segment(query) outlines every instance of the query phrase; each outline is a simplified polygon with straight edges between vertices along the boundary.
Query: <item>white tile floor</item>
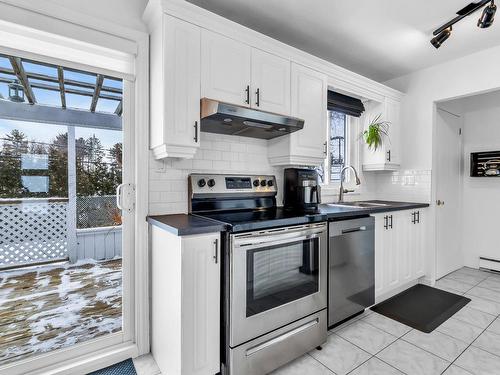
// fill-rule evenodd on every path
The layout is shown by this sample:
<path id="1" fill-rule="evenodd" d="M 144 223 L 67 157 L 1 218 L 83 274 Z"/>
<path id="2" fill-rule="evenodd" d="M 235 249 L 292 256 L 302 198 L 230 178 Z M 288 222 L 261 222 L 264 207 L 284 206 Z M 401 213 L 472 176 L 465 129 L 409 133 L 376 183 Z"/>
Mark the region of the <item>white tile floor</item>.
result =
<path id="1" fill-rule="evenodd" d="M 160 369 L 158 367 L 152 355 L 148 354 L 133 359 L 134 366 L 136 371 L 137 375 L 161 375 Z"/>
<path id="2" fill-rule="evenodd" d="M 275 371 L 272 375 L 390 375 L 394 374 L 421 375 L 443 374 L 448 375 L 491 375 L 500 374 L 500 275 L 467 268 L 463 268 L 438 281 L 436 287 L 458 294 L 462 294 L 473 300 L 469 304 L 430 334 L 420 332 L 376 313 L 367 311 L 362 315 L 329 332 L 328 340 L 321 351 L 315 350 Z"/>

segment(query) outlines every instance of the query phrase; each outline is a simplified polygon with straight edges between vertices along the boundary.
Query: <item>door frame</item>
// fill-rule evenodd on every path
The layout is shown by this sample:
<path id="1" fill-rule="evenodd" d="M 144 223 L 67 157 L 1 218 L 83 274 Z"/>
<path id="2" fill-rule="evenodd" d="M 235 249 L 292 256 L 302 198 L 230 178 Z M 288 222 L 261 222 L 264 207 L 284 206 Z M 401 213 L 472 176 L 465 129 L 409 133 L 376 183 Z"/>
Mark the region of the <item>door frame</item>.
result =
<path id="1" fill-rule="evenodd" d="M 431 182 L 431 202 L 429 208 L 429 222 L 428 226 L 429 234 L 426 244 L 428 245 L 428 253 L 426 254 L 427 264 L 426 263 L 427 271 L 426 276 L 422 281 L 427 284 L 434 285 L 436 280 L 437 243 L 437 214 L 436 210 L 437 188 L 436 184 L 437 178 L 437 148 L 438 146 L 436 141 L 437 137 L 437 106 L 441 103 L 453 100 L 460 99 L 496 91 L 500 90 L 500 87 L 490 87 L 486 89 L 467 92 L 465 93 L 461 92 L 455 95 L 434 99 L 432 106 L 432 159 Z"/>
<path id="2" fill-rule="evenodd" d="M 78 356 L 74 352 L 74 347 L 64 348 L 22 360 L 0 367 L 1 374 L 84 374 L 113 364 L 122 360 L 149 352 L 149 269 L 148 226 L 145 219 L 148 213 L 149 109 L 149 35 L 144 32 L 132 30 L 79 13 L 66 10 L 55 4 L 35 4 L 23 0 L 17 1 L 21 6 L 12 6 L 10 0 L 0 0 L 0 52 L 58 64 L 79 69 L 109 74 L 124 79 L 124 85 L 132 89 L 124 99 L 124 112 L 128 109 L 130 116 L 124 118 L 124 129 L 130 128 L 129 148 L 132 152 L 133 174 L 130 178 L 136 189 L 135 214 L 131 219 L 135 228 L 129 256 L 129 277 L 125 278 L 124 299 L 129 306 L 128 317 L 130 321 L 124 321 L 124 327 L 131 327 L 127 331 L 110 335 L 78 345 Z M 80 40 L 68 38 L 67 35 L 77 35 Z"/>
<path id="3" fill-rule="evenodd" d="M 438 253 L 439 249 L 438 244 L 439 225 L 438 218 L 439 210 L 436 203 L 438 191 L 438 187 L 440 179 L 438 168 L 438 149 L 440 146 L 438 136 L 438 111 L 443 111 L 462 120 L 462 116 L 440 107 L 440 104 L 446 103 L 446 99 L 435 103 L 434 104 L 433 138 L 432 153 L 433 153 L 432 162 L 432 176 L 431 193 L 432 221 L 433 219 L 432 227 L 434 231 L 432 238 L 434 245 L 434 255 L 432 258 L 432 279 L 434 283 L 437 279 L 437 271 Z M 463 125 L 461 125 L 462 135 L 459 141 L 459 147 L 461 151 L 460 168 L 463 172 L 464 163 L 463 165 L 463 153 L 464 149 L 463 140 Z M 463 173 L 461 173 L 460 178 L 459 192 L 460 202 L 459 212 L 462 213 L 462 205 L 461 200 L 463 188 Z"/>

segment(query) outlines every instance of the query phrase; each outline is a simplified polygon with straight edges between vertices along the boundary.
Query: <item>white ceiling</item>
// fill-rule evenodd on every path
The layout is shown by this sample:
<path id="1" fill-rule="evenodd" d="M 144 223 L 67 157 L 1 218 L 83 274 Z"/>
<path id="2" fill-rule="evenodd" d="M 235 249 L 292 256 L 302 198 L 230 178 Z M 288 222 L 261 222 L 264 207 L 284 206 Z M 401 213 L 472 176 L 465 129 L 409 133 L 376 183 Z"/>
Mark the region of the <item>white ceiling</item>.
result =
<path id="1" fill-rule="evenodd" d="M 479 11 L 454 26 L 452 37 L 437 51 L 430 43 L 432 31 L 453 17 L 456 12 L 470 2 L 465 0 L 310 0 L 188 0 L 188 1 L 274 38 L 373 79 L 382 82 L 430 66 L 500 44 L 500 17 L 494 25 L 488 29 L 480 29 L 476 27 Z"/>

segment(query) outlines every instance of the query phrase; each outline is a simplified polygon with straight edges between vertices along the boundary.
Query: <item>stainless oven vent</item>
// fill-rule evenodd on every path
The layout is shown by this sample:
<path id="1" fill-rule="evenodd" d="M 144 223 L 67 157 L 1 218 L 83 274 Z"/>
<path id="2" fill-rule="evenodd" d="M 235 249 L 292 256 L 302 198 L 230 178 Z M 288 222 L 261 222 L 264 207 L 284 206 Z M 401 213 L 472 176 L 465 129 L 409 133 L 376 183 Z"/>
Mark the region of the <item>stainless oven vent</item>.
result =
<path id="1" fill-rule="evenodd" d="M 263 139 L 271 139 L 297 131 L 302 129 L 304 125 L 304 120 L 297 118 L 258 110 L 250 108 L 226 103 L 211 99 L 203 98 L 201 101 L 201 131 L 211 133 L 242 136 Z"/>

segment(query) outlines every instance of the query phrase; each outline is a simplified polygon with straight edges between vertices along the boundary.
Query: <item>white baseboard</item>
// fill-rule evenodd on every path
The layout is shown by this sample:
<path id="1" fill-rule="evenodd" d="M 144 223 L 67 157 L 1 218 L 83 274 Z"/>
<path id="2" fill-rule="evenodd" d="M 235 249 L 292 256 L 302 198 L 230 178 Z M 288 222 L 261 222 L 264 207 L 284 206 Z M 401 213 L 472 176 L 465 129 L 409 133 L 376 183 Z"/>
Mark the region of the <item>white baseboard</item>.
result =
<path id="1" fill-rule="evenodd" d="M 419 280 L 417 279 L 409 282 L 405 284 L 399 286 L 392 290 L 380 295 L 376 296 L 376 304 L 377 304 L 387 299 L 392 297 L 397 294 L 398 294 L 411 287 L 417 284 L 418 284 Z"/>
<path id="2" fill-rule="evenodd" d="M 486 258 L 480 257 L 479 260 L 479 268 L 482 269 L 491 270 L 500 272 L 500 260 L 498 260 L 490 258 Z"/>
<path id="3" fill-rule="evenodd" d="M 423 277 L 418 280 L 418 283 L 429 286 L 433 287 L 435 285 L 435 281 L 430 278 L 424 277 Z"/>

